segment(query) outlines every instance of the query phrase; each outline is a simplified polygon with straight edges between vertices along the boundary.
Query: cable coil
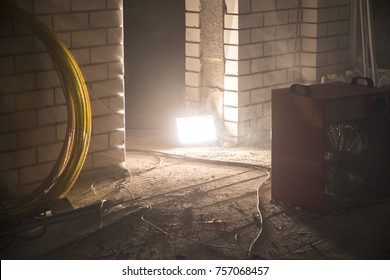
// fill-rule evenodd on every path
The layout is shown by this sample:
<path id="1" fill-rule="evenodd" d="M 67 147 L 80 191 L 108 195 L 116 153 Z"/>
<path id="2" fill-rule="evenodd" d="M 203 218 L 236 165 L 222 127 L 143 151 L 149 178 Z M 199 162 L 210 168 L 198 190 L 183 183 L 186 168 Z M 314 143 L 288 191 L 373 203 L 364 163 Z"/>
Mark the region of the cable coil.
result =
<path id="1" fill-rule="evenodd" d="M 2 2 L 0 4 L 0 16 L 9 17 L 14 19 L 22 23 L 32 31 L 44 44 L 56 67 L 64 88 L 64 94 L 66 102 L 68 118 L 67 129 L 65 139 L 59 156 L 50 173 L 37 189 L 26 195 L 18 197 L 8 201 L 2 202 L 2 208 L 0 211 L 0 221 L 6 221 L 36 214 L 41 212 L 47 202 L 54 199 L 65 197 L 67 193 L 71 190 L 81 171 L 87 154 L 91 136 L 91 113 L 90 102 L 87 88 L 81 71 L 76 61 L 70 51 L 50 29 L 33 15 L 13 5 Z"/>

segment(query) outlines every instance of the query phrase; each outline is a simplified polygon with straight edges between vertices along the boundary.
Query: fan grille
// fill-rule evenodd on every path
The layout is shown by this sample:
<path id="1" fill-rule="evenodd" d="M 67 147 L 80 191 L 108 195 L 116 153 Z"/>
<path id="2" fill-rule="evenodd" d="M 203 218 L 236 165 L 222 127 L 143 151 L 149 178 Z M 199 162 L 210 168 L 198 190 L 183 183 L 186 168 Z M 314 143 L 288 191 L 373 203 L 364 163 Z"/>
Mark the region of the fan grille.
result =
<path id="1" fill-rule="evenodd" d="M 326 175 L 325 194 L 344 199 L 375 198 L 379 198 L 385 195 L 388 189 L 389 155 L 389 123 L 383 118 L 389 118 L 385 115 L 378 115 L 359 119 L 335 122 L 328 125 L 326 131 L 326 149 L 324 157 L 326 165 Z"/>

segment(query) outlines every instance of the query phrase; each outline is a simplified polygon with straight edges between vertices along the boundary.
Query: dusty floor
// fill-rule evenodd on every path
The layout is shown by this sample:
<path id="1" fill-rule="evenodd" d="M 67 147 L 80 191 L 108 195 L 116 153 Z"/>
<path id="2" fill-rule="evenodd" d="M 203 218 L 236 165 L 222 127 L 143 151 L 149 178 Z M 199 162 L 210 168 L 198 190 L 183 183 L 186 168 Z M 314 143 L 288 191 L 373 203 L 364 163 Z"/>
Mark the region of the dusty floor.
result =
<path id="1" fill-rule="evenodd" d="M 376 205 L 357 209 L 338 215 L 321 215 L 312 213 L 271 200 L 271 187 L 268 173 L 271 159 L 269 150 L 213 147 L 179 147 L 173 142 L 174 136 L 154 131 L 130 131 L 127 140 L 127 166 L 132 174 L 106 176 L 104 180 L 94 180 L 94 176 L 80 180 L 70 194 L 69 199 L 76 210 L 60 215 L 25 222 L 12 229 L 2 230 L 0 257 L 4 259 L 254 259 L 390 259 L 390 203 Z M 257 209 L 259 200 L 262 222 Z M 153 153 L 139 150 L 153 150 L 159 153 Z"/>

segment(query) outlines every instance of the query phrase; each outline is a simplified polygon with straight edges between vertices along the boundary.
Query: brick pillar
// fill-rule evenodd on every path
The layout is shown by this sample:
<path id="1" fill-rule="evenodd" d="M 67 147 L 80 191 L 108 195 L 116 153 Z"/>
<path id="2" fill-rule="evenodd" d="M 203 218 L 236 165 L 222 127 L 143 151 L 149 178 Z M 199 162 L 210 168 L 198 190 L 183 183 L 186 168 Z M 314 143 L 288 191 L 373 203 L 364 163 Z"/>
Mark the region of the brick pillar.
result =
<path id="1" fill-rule="evenodd" d="M 273 88 L 289 86 L 292 82 L 300 80 L 299 56 L 300 48 L 300 38 L 296 35 L 298 13 L 298 0 L 225 0 L 227 9 L 225 17 L 225 57 L 226 61 L 225 74 L 225 124 L 227 132 L 232 141 L 240 145 L 254 145 L 264 147 L 270 147 L 271 126 L 270 112 L 271 92 Z"/>
<path id="2" fill-rule="evenodd" d="M 185 64 L 186 70 L 185 76 L 186 96 L 186 111 L 190 113 L 194 113 L 198 111 L 199 107 L 201 88 L 201 75 L 202 67 L 200 59 L 201 57 L 201 46 L 200 23 L 200 13 L 201 9 L 200 0 L 186 0 L 186 33 L 185 37 L 186 41 L 185 50 L 186 60 Z"/>
<path id="3" fill-rule="evenodd" d="M 302 0 L 302 8 L 303 10 L 301 28 L 302 44 L 302 50 L 300 62 L 302 67 L 302 78 L 307 83 L 318 83 L 323 75 L 344 72 L 350 63 L 349 60 L 350 56 L 349 52 L 350 24 L 350 0 L 330 1 L 326 0 Z"/>
<path id="4" fill-rule="evenodd" d="M 213 1 L 193 0 L 186 0 L 186 79 L 187 103 L 199 110 L 203 101 L 211 96 L 218 96 L 219 80 L 223 76 L 223 115 L 225 140 L 238 145 L 252 145 L 269 147 L 271 135 L 271 92 L 273 88 L 287 87 L 296 82 L 318 82 L 322 75 L 341 71 L 347 66 L 349 54 L 349 0 L 217 0 Z M 208 24 L 218 27 L 218 6 L 214 6 L 212 20 L 203 15 L 206 9 L 219 4 L 223 4 L 223 40 L 224 53 L 222 58 L 214 52 L 208 61 L 211 50 L 215 51 L 219 49 L 218 41 L 209 41 Z M 220 59 L 224 60 L 224 71 L 221 73 Z M 210 68 L 214 71 L 210 76 Z"/>
<path id="5" fill-rule="evenodd" d="M 200 111 L 206 114 L 213 114 L 216 122 L 218 135 L 221 140 L 224 138 L 223 117 L 223 103 L 224 81 L 224 27 L 223 22 L 224 8 L 224 4 L 223 0 L 201 0 L 201 5 L 202 9 L 201 14 L 201 63 L 202 67 L 201 86 L 201 98 L 200 96 L 201 106 Z"/>
<path id="6" fill-rule="evenodd" d="M 224 4 L 223 0 L 186 0 L 186 78 L 187 108 L 190 113 L 196 115 L 214 115 L 218 135 L 220 140 L 224 139 L 223 116 L 224 68 L 223 22 L 223 14 Z"/>

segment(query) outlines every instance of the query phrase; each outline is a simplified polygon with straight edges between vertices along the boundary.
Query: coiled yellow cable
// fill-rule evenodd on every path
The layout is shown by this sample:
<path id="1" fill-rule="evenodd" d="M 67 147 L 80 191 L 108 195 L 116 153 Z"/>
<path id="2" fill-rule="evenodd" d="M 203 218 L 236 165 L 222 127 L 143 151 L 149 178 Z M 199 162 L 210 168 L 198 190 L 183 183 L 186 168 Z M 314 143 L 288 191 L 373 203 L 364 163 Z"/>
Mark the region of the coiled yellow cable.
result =
<path id="1" fill-rule="evenodd" d="M 13 5 L 1 2 L 0 5 L 0 16 L 10 17 L 25 24 L 45 45 L 56 67 L 63 84 L 68 116 L 68 123 L 66 135 L 61 152 L 51 172 L 38 188 L 29 194 L 8 201 L 2 202 L 2 209 L 0 209 L 0 220 L 5 221 L 40 213 L 46 203 L 51 200 L 64 197 L 72 188 L 79 175 L 85 160 L 87 154 L 91 136 L 91 113 L 90 102 L 87 88 L 82 74 L 78 65 L 70 51 L 50 29 L 33 15 Z"/>

